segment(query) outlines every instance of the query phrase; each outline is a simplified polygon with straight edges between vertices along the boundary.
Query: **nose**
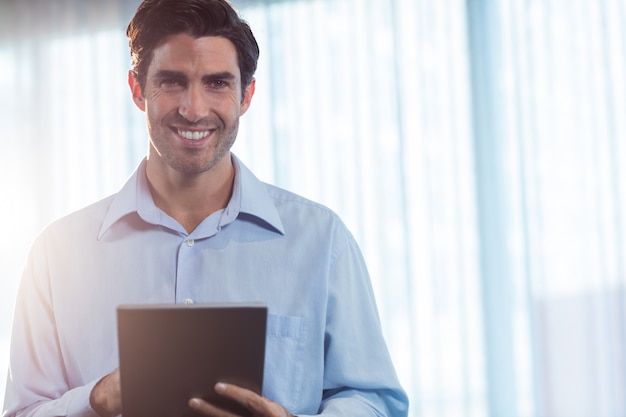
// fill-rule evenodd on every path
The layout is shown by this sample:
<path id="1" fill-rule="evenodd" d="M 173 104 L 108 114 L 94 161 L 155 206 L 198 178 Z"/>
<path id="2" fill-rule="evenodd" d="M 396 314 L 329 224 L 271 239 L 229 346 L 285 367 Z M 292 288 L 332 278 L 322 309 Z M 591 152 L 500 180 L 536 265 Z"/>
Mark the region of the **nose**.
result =
<path id="1" fill-rule="evenodd" d="M 208 115 L 208 102 L 203 93 L 202 87 L 188 86 L 181 98 L 179 109 L 179 114 L 189 121 L 193 123 L 197 122 L 204 118 Z"/>

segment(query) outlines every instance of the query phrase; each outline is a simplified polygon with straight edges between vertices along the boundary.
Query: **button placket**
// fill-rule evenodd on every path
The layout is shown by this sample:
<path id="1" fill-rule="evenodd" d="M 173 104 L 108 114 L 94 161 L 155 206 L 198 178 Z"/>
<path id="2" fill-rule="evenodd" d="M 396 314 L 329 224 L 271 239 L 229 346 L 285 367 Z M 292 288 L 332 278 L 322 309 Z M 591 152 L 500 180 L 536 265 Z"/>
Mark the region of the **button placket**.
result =
<path id="1" fill-rule="evenodd" d="M 193 295 L 193 284 L 191 280 L 193 280 L 192 271 L 190 263 L 195 255 L 196 249 L 194 249 L 196 240 L 187 236 L 181 243 L 180 249 L 178 253 L 178 262 L 176 285 L 176 302 L 188 305 L 194 304 L 194 299 L 190 297 Z"/>

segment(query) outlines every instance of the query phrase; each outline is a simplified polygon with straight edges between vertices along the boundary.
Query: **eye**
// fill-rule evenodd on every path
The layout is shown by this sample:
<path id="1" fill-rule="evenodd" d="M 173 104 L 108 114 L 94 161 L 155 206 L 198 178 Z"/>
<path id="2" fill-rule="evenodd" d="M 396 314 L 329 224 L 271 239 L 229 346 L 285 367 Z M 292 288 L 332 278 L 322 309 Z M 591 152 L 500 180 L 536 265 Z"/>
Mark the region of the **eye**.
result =
<path id="1" fill-rule="evenodd" d="M 217 80 L 212 80 L 208 83 L 208 87 L 215 90 L 219 90 L 227 88 L 229 85 L 229 83 L 225 81 L 220 79 L 215 79 Z"/>

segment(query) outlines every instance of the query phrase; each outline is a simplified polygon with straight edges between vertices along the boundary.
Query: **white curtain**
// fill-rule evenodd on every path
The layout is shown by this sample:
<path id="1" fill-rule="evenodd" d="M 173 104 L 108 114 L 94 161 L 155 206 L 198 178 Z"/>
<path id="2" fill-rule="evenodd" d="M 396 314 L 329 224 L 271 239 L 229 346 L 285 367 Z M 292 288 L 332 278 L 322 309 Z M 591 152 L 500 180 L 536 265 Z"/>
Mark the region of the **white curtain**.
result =
<path id="1" fill-rule="evenodd" d="M 400 377 L 411 398 L 411 417 L 626 417 L 626 268 L 624 241 L 626 225 L 626 57 L 626 5 L 623 0 L 265 0 L 235 2 L 257 35 L 262 50 L 252 110 L 244 116 L 235 152 L 262 178 L 326 204 L 340 214 L 360 242 L 372 275 L 386 337 Z M 128 49 L 124 29 L 139 1 L 0 0 L 0 133 L 4 143 L 0 157 L 2 285 L 0 296 L 0 364 L 5 364 L 14 292 L 27 249 L 34 235 L 49 221 L 118 189 L 143 155 L 147 146 L 143 115 L 132 106 L 127 90 Z"/>

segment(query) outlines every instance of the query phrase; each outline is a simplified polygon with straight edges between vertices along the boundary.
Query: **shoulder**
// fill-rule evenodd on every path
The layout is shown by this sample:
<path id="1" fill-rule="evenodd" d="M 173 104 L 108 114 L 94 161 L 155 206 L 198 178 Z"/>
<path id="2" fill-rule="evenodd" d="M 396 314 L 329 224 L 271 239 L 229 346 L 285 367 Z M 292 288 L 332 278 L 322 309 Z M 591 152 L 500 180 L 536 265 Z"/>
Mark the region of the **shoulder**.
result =
<path id="1" fill-rule="evenodd" d="M 57 219 L 45 227 L 41 233 L 38 239 L 67 239 L 80 237 L 81 239 L 90 238 L 96 239 L 101 226 L 107 212 L 115 195 L 111 195 L 96 202 L 61 217 Z"/>
<path id="2" fill-rule="evenodd" d="M 296 233 L 301 236 L 315 236 L 318 241 L 329 240 L 335 245 L 343 246 L 356 244 L 354 237 L 341 218 L 335 211 L 325 205 L 271 184 L 265 184 L 267 191 L 275 206 L 285 227 L 286 233 Z"/>
<path id="3" fill-rule="evenodd" d="M 342 221 L 335 211 L 324 205 L 295 193 L 271 184 L 264 183 L 268 194 L 273 201 L 277 209 L 282 212 L 287 212 L 291 214 L 295 214 L 299 213 L 313 216 L 310 220 L 324 220 L 343 225 Z"/>
<path id="4" fill-rule="evenodd" d="M 36 237 L 30 246 L 26 270 L 23 274 L 23 280 L 35 279 L 49 277 L 53 270 L 64 270 L 70 264 L 72 259 L 92 259 L 93 251 L 99 244 L 98 235 L 102 222 L 113 197 L 108 197 L 68 214 L 54 221 L 45 227 Z"/>

